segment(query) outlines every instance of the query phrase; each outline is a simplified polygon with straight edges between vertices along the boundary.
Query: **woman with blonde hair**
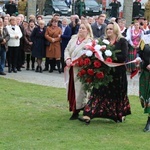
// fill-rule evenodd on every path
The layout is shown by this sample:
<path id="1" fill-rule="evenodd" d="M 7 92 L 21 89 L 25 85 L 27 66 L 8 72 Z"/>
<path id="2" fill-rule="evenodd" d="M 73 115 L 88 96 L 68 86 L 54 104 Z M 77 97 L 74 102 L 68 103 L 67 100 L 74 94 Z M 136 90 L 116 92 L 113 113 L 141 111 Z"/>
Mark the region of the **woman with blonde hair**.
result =
<path id="1" fill-rule="evenodd" d="M 82 110 L 86 104 L 86 98 L 87 96 L 83 89 L 83 86 L 77 77 L 77 75 L 79 67 L 78 65 L 73 65 L 73 60 L 77 59 L 82 55 L 82 51 L 87 43 L 91 42 L 93 38 L 93 35 L 92 30 L 90 24 L 86 23 L 81 23 L 80 28 L 79 26 L 79 31 L 77 35 L 73 35 L 66 48 L 64 54 L 64 59 L 68 68 L 68 69 L 65 70 L 65 74 L 69 74 L 69 79 L 66 79 L 68 99 L 69 103 L 69 110 L 73 112 L 72 117 L 71 115 L 70 120 L 73 120 L 78 119 L 79 114 L 80 110 Z"/>
<path id="2" fill-rule="evenodd" d="M 127 92 L 127 85 L 126 66 L 124 65 L 118 67 L 114 67 L 110 72 L 113 81 L 107 84 L 109 85 L 105 86 L 104 85 L 97 89 L 93 88 L 88 102 L 84 109 L 83 115 L 84 116 L 78 119 L 89 124 L 91 119 L 98 117 L 103 118 L 108 118 L 113 120 L 116 122 L 121 122 L 124 120 L 125 116 L 130 114 L 130 106 L 128 97 Z M 121 34 L 119 26 L 115 23 L 110 22 L 107 26 L 106 29 L 105 33 L 105 37 L 109 42 L 110 46 L 114 46 L 114 49 L 111 50 L 120 50 L 120 52 L 116 53 L 116 60 L 112 62 L 119 63 L 123 63 L 126 61 L 128 50 L 128 44 L 126 40 Z"/>

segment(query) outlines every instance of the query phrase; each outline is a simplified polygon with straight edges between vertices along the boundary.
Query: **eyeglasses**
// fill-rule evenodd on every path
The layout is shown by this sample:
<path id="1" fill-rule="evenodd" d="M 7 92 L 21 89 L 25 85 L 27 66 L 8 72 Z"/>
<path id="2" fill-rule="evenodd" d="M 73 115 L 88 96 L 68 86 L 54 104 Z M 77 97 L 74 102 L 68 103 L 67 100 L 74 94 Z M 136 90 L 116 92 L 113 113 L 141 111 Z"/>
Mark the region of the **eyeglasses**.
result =
<path id="1" fill-rule="evenodd" d="M 106 30 L 113 30 L 113 28 L 106 28 Z"/>

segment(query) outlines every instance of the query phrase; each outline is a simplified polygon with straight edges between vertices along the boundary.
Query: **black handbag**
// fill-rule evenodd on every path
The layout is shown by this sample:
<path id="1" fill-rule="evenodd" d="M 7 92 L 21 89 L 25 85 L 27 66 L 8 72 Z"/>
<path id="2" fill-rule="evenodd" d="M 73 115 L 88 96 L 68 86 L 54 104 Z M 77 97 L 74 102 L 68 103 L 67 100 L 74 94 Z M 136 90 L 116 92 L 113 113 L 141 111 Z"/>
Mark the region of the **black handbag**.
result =
<path id="1" fill-rule="evenodd" d="M 46 46 L 50 46 L 50 42 L 47 40 L 46 39 L 45 44 Z"/>

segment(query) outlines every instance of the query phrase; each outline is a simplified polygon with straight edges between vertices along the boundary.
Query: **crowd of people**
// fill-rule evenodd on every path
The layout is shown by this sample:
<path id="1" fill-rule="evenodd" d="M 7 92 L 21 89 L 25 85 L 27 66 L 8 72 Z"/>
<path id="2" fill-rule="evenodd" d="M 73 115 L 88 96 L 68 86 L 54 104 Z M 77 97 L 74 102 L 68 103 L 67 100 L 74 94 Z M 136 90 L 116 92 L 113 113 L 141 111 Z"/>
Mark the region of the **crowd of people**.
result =
<path id="1" fill-rule="evenodd" d="M 130 104 L 127 92 L 127 72 L 131 73 L 132 78 L 139 69 L 140 60 L 138 59 L 136 63 L 115 67 L 113 71 L 111 72 L 112 80 L 107 86 L 102 86 L 97 89 L 94 86 L 90 93 L 88 93 L 84 89 L 82 84 L 77 77 L 79 66 L 73 63 L 74 58 L 78 59 L 81 55 L 81 52 L 84 48 L 86 44 L 97 38 L 108 40 L 111 46 L 114 46 L 114 50 L 120 50 L 116 55 L 115 63 L 125 63 L 133 60 L 140 56 L 144 63 L 140 67 L 141 74 L 140 83 L 140 99 L 145 111 L 144 112 L 149 114 L 147 123 L 143 131 L 150 131 L 150 106 L 149 77 L 150 63 L 149 59 L 150 55 L 148 46 L 141 50 L 140 45 L 141 40 L 144 34 L 148 34 L 150 31 L 148 20 L 142 17 L 135 18 L 131 25 L 127 28 L 125 19 L 112 17 L 109 21 L 106 18 L 106 14 L 100 14 L 99 16 L 87 17 L 83 15 L 79 16 L 75 15 L 70 16 L 70 21 L 65 16 L 60 20 L 60 14 L 54 14 L 51 20 L 46 25 L 42 16 L 29 15 L 29 20 L 27 23 L 23 14 L 18 14 L 17 16 L 6 14 L 7 15 L 0 17 L 0 75 L 6 75 L 4 69 L 6 64 L 8 67 L 8 73 L 17 73 L 26 63 L 26 71 L 31 69 L 41 73 L 44 71 L 48 71 L 51 73 L 57 69 L 59 73 L 64 72 L 64 68 L 66 65 L 65 74 L 69 74 L 67 85 L 67 98 L 69 102 L 69 110 L 73 112 L 70 120 L 78 119 L 89 124 L 92 119 L 97 117 L 113 119 L 116 122 L 123 122 L 127 115 L 131 114 Z M 83 116 L 79 118 L 79 112 L 83 109 Z M 42 61 L 45 60 L 45 68 L 42 68 Z"/>

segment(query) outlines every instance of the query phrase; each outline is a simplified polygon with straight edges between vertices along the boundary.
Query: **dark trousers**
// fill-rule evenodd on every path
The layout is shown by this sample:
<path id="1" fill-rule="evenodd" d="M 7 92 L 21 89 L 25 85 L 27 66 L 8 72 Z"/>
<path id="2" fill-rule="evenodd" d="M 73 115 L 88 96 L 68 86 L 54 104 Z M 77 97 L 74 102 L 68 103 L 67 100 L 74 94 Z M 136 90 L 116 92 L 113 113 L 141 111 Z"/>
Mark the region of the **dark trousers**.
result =
<path id="1" fill-rule="evenodd" d="M 17 64 L 17 68 L 22 68 L 20 67 L 24 64 L 25 60 L 25 54 L 23 48 L 19 47 L 18 54 Z"/>
<path id="2" fill-rule="evenodd" d="M 34 69 L 35 59 L 36 58 L 30 55 L 32 54 L 26 54 L 27 67 L 28 68 L 30 68 L 30 59 L 32 63 L 32 69 Z"/>
<path id="3" fill-rule="evenodd" d="M 19 47 L 8 47 L 8 67 L 16 68 L 17 67 L 18 53 Z"/>

